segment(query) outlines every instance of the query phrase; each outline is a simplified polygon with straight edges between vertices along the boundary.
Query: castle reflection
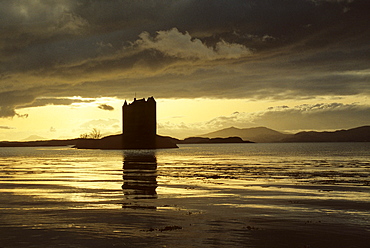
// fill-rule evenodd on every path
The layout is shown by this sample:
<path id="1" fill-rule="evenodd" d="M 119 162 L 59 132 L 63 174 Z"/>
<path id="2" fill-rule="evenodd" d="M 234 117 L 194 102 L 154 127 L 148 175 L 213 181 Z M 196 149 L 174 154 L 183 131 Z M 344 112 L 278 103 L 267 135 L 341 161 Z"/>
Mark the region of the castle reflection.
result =
<path id="1" fill-rule="evenodd" d="M 133 199 L 144 199 L 157 198 L 156 190 L 157 186 L 157 162 L 155 154 L 155 151 L 147 150 L 134 150 L 130 151 L 125 151 L 123 158 L 123 183 L 122 187 L 124 195 L 128 198 Z"/>

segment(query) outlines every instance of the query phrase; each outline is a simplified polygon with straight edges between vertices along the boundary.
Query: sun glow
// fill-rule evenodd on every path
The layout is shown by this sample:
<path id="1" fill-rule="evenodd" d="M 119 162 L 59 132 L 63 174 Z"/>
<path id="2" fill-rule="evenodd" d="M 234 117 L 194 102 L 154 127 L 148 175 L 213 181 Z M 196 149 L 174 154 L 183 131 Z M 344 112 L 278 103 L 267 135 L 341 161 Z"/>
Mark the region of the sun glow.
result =
<path id="1" fill-rule="evenodd" d="M 101 98 L 84 98 L 76 96 L 66 99 L 73 101 L 67 105 L 49 105 L 23 108 L 17 110 L 20 116 L 25 115 L 29 117 L 23 117 L 3 118 L 1 124 L 2 128 L 0 134 L 0 140 L 6 140 L 13 141 L 25 139 L 32 135 L 49 139 L 56 139 L 77 138 L 81 134 L 89 132 L 94 128 L 99 129 L 103 136 L 120 133 L 122 129 L 122 112 L 121 108 L 125 99 L 111 98 L 107 97 Z M 363 105 L 367 104 L 368 100 L 365 96 L 361 98 L 357 97 L 348 97 L 334 98 L 326 97 L 296 100 L 263 100 L 233 99 L 208 99 L 204 98 L 186 99 L 156 99 L 157 103 L 157 121 L 158 127 L 157 132 L 161 135 L 167 135 L 182 138 L 210 131 L 216 131 L 209 126 L 210 122 L 217 122 L 217 118 L 221 119 L 229 118 L 234 115 L 253 116 L 263 113 L 272 108 L 279 108 L 279 106 L 284 106 L 284 108 L 293 108 L 297 106 L 306 104 L 329 103 L 335 102 L 345 104 L 350 104 L 356 102 Z M 240 128 L 253 126 L 253 119 L 248 123 L 229 123 Z M 126 99 L 129 103 L 134 99 Z"/>

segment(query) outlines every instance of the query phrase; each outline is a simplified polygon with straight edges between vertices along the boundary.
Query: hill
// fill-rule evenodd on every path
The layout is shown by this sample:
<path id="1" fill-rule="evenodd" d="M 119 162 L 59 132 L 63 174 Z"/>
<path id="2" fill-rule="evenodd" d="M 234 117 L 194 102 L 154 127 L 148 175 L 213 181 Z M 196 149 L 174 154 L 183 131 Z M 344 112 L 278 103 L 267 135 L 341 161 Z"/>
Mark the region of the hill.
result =
<path id="1" fill-rule="evenodd" d="M 22 140 L 24 141 L 37 141 L 46 140 L 48 139 L 37 135 L 32 135 L 24 139 Z"/>
<path id="2" fill-rule="evenodd" d="M 331 132 L 320 132 L 310 131 L 300 132 L 289 137 L 281 141 L 284 142 L 370 142 L 370 126 L 364 126 L 345 130 L 339 130 Z"/>
<path id="3" fill-rule="evenodd" d="M 245 128 L 241 129 L 239 128 L 231 127 L 225 129 L 201 135 L 198 137 L 216 138 L 239 137 L 244 140 L 248 140 L 253 142 L 264 143 L 275 142 L 279 142 L 291 136 L 291 134 L 285 134 L 265 127 L 261 127 Z"/>

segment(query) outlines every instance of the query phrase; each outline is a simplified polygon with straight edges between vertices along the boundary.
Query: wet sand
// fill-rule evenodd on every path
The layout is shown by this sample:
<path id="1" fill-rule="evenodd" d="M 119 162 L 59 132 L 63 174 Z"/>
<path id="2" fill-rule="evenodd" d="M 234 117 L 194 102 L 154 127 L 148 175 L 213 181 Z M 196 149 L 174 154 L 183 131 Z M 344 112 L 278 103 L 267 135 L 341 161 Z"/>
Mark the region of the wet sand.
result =
<path id="1" fill-rule="evenodd" d="M 160 247 L 367 247 L 369 240 L 369 229 L 363 228 L 370 222 L 365 216 L 362 223 L 357 223 L 362 220 L 357 218 L 351 221 L 351 212 L 362 208 L 365 210 L 369 207 L 362 204 L 347 206 L 341 202 L 332 201 L 328 207 L 342 211 L 348 211 L 347 215 L 337 213 L 332 217 L 330 211 L 325 211 L 319 203 L 311 202 L 301 202 L 283 199 L 259 208 L 254 205 L 263 204 L 262 200 L 249 199 L 242 199 L 232 196 L 240 194 L 231 190 L 216 190 L 212 196 L 195 196 L 190 193 L 205 190 L 201 186 L 188 189 L 189 193 L 173 197 L 158 199 L 134 199 L 122 201 L 122 207 L 115 207 L 113 202 L 94 204 L 81 204 L 81 206 L 69 206 L 63 203 L 37 202 L 32 199 L 19 199 L 20 208 L 2 209 L 1 220 L 1 247 Z M 311 209 L 313 204 L 317 204 L 318 210 L 308 215 L 305 212 L 308 204 Z M 27 205 L 26 201 L 34 203 Z"/>

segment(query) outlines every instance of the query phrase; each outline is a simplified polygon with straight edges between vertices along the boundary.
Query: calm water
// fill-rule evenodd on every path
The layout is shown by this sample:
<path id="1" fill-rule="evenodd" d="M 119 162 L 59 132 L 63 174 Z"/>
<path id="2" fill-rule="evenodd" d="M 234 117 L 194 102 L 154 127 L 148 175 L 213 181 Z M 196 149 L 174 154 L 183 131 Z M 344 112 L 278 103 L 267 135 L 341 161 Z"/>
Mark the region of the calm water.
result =
<path id="1" fill-rule="evenodd" d="M 106 151 L 98 150 L 78 150 L 66 147 L 0 148 L 0 247 L 302 247 L 369 247 L 370 239 L 370 143 L 299 143 L 295 144 L 232 144 L 182 145 L 179 149 L 157 150 Z"/>

